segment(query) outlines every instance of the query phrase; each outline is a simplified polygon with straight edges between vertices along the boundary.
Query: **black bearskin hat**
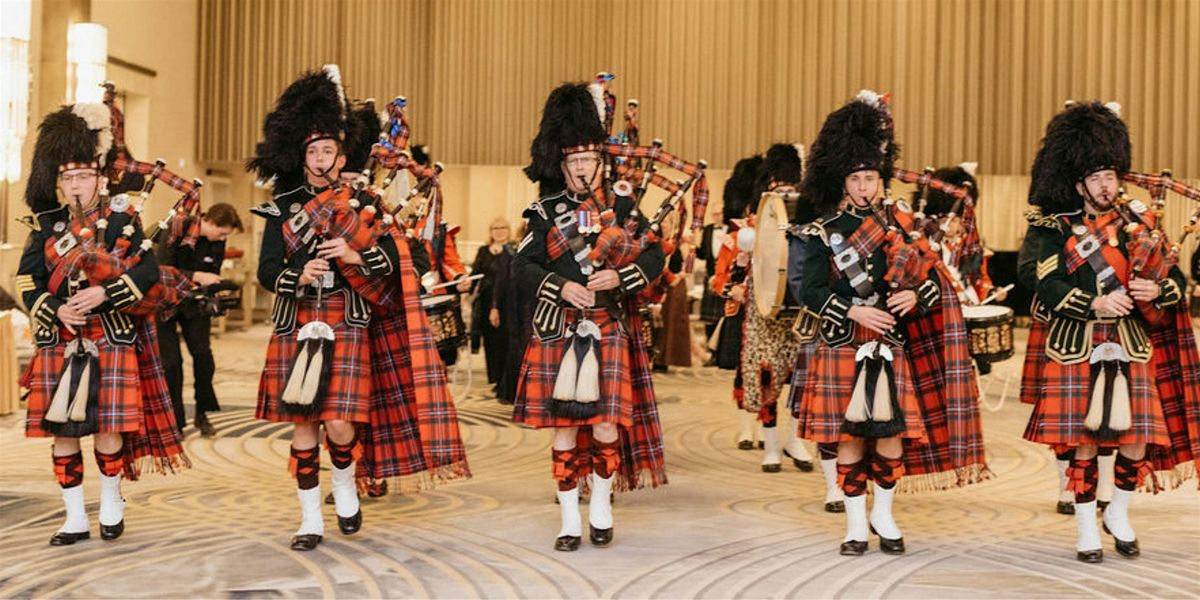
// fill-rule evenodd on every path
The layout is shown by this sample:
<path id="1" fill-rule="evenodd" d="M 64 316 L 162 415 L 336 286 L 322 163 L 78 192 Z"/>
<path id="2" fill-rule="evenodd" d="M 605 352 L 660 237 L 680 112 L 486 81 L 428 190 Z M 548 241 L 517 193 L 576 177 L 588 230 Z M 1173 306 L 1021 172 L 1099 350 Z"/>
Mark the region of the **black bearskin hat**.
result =
<path id="1" fill-rule="evenodd" d="M 723 194 L 723 217 L 726 223 L 733 219 L 745 217 L 747 207 L 758 200 L 754 195 L 756 182 L 763 167 L 764 161 L 762 155 L 756 155 L 738 160 L 724 187 Z"/>
<path id="2" fill-rule="evenodd" d="M 938 169 L 932 173 L 932 177 L 941 181 L 961 187 L 968 188 L 975 205 L 978 206 L 981 193 L 975 175 L 977 163 L 966 162 L 954 167 L 945 167 Z M 925 197 L 923 213 L 929 216 L 946 214 L 950 212 L 958 200 L 954 197 L 939 190 L 927 186 Z M 914 206 L 920 206 L 919 201 Z"/>
<path id="3" fill-rule="evenodd" d="M 798 187 L 802 181 L 803 171 L 803 160 L 800 147 L 790 144 L 779 143 L 771 146 L 767 151 L 764 164 L 759 176 L 760 186 L 764 192 L 771 181 L 786 184 L 793 184 Z"/>
<path id="4" fill-rule="evenodd" d="M 1102 104 L 1097 101 L 1083 103 L 1067 102 L 1067 108 L 1051 119 L 1033 164 L 1030 194 L 1030 202 L 1042 209 L 1043 214 L 1052 214 L 1076 210 L 1082 206 L 1082 198 L 1074 186 L 1089 175 L 1101 170 L 1112 169 L 1121 175 L 1130 169 L 1131 147 L 1128 130 L 1119 115 L 1120 105 L 1115 103 Z"/>
<path id="5" fill-rule="evenodd" d="M 45 117 L 39 127 L 25 193 L 26 204 L 36 213 L 57 208 L 59 204 L 57 197 L 57 183 L 59 174 L 64 167 L 79 168 L 91 166 L 101 171 L 112 145 L 111 116 L 108 106 L 98 103 L 78 103 L 74 105 L 65 105 Z"/>
<path id="6" fill-rule="evenodd" d="M 412 146 L 410 152 L 412 158 L 417 164 L 426 166 L 430 165 L 431 158 L 430 149 L 427 144 L 418 144 Z"/>
<path id="7" fill-rule="evenodd" d="M 360 173 L 365 167 L 370 155 L 372 148 L 379 140 L 383 128 L 372 98 L 364 101 L 350 111 L 346 129 L 345 148 L 346 161 L 343 168 L 344 172 Z"/>
<path id="8" fill-rule="evenodd" d="M 326 65 L 321 71 L 307 72 L 287 87 L 278 99 L 275 109 L 266 115 L 263 125 L 263 140 L 256 145 L 255 156 L 246 162 L 246 171 L 254 171 L 260 179 L 265 181 L 274 178 L 296 180 L 297 184 L 303 175 L 304 150 L 308 143 L 321 139 L 333 139 L 344 142 L 347 123 L 346 104 L 338 65 Z"/>
<path id="9" fill-rule="evenodd" d="M 829 115 L 810 150 L 803 182 L 803 194 L 813 205 L 818 214 L 827 214 L 835 211 L 844 195 L 844 179 L 851 173 L 862 170 L 877 170 L 886 186 L 892 175 L 893 165 L 899 154 L 899 148 L 894 139 L 894 128 L 887 97 L 864 89 L 850 102 Z"/>
<path id="10" fill-rule="evenodd" d="M 529 179 L 540 184 L 541 195 L 546 196 L 562 190 L 566 186 L 561 169 L 564 149 L 593 146 L 598 149 L 607 137 L 603 123 L 605 111 L 604 98 L 595 96 L 586 83 L 567 83 L 561 85 L 551 92 L 545 104 L 539 130 L 530 147 L 531 163 L 523 170 Z"/>

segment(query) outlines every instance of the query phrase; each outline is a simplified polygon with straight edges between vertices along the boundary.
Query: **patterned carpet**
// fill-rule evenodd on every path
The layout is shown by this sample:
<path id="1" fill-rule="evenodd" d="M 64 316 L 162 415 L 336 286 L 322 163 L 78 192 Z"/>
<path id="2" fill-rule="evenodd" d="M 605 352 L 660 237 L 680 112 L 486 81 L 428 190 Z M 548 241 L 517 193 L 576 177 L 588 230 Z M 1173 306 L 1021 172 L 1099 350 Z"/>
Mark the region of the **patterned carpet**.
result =
<path id="1" fill-rule="evenodd" d="M 61 522 L 62 509 L 49 467 L 49 442 L 23 439 L 20 415 L 0 418 L 0 597 L 172 598 L 177 597 L 409 597 L 734 598 L 869 597 L 923 598 L 1000 597 L 1069 598 L 1123 597 L 1200 597 L 1200 498 L 1193 480 L 1177 491 L 1136 498 L 1131 516 L 1142 544 L 1143 558 L 1123 560 L 1108 545 L 1103 565 L 1083 565 L 1074 560 L 1074 521 L 1053 512 L 1055 475 L 1052 454 L 1019 438 L 1030 408 L 1002 395 L 1015 395 L 1020 356 L 999 365 L 986 382 L 985 433 L 995 479 L 967 489 L 897 498 L 896 515 L 910 550 L 902 557 L 882 555 L 873 539 L 867 556 L 849 559 L 836 553 L 844 531 L 843 517 L 822 512 L 823 486 L 820 472 L 802 473 L 788 465 L 778 474 L 761 473 L 759 452 L 735 449 L 736 416 L 730 400 L 731 374 L 713 369 L 687 369 L 656 376 L 666 436 L 670 486 L 618 496 L 615 508 L 616 540 L 609 549 L 584 548 L 573 554 L 552 551 L 559 520 L 549 473 L 549 434 L 512 425 L 508 409 L 487 397 L 480 370 L 458 403 L 475 478 L 419 493 L 410 490 L 364 503 L 365 530 L 349 538 L 337 533 L 332 506 L 325 506 L 327 538 L 315 553 L 293 553 L 286 545 L 299 520 L 293 485 L 285 470 L 289 432 L 285 426 L 254 421 L 252 406 L 263 354 L 265 328 L 225 334 L 216 340 L 218 394 L 226 410 L 213 417 L 219 436 L 204 439 L 189 427 L 186 445 L 195 468 L 174 477 L 149 476 L 124 488 L 128 502 L 126 535 L 114 542 L 100 541 L 95 523 L 98 483 L 90 457 L 85 481 L 94 538 L 63 549 L 45 543 Z"/>

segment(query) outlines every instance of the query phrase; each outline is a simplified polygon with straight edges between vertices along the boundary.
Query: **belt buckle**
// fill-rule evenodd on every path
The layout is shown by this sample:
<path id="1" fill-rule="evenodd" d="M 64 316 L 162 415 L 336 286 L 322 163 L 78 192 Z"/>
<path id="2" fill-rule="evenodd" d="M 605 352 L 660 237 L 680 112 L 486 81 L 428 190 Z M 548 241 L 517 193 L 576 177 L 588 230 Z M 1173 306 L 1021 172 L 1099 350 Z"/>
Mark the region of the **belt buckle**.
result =
<path id="1" fill-rule="evenodd" d="M 860 256 L 855 248 L 851 246 L 836 254 L 834 258 L 835 262 L 839 269 L 843 271 L 859 261 Z"/>
<path id="2" fill-rule="evenodd" d="M 1099 241 L 1093 234 L 1089 234 L 1078 242 L 1075 249 L 1080 256 L 1085 259 L 1099 249 L 1100 245 Z"/>

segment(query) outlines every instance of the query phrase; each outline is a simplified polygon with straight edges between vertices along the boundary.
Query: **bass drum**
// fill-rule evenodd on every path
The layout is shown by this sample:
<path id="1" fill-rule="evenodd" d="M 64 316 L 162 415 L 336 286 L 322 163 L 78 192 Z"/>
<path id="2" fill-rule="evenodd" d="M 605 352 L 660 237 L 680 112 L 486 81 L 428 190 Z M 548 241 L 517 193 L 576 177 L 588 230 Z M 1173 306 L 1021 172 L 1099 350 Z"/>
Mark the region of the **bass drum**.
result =
<path id="1" fill-rule="evenodd" d="M 787 284 L 788 252 L 789 246 L 786 233 L 790 225 L 785 196 L 779 193 L 767 192 L 762 195 L 755 218 L 756 232 L 751 270 L 755 292 L 753 299 L 755 308 L 762 317 L 792 321 L 799 313 L 799 305 L 790 295 Z"/>

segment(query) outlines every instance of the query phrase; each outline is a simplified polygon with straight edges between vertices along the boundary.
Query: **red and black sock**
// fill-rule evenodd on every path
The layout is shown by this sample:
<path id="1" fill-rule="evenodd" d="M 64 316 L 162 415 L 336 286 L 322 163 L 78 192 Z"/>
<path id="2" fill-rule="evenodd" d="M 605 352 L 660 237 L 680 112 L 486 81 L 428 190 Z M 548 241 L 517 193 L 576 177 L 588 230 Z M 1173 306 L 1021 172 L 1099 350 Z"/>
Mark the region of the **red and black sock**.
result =
<path id="1" fill-rule="evenodd" d="M 592 464 L 592 470 L 599 479 L 607 479 L 613 475 L 619 467 L 621 460 L 619 449 L 620 440 L 618 439 L 611 442 L 601 442 L 593 440 L 591 456 Z"/>
<path id="2" fill-rule="evenodd" d="M 838 454 L 838 443 L 819 443 L 817 447 L 821 460 L 836 459 Z"/>
<path id="3" fill-rule="evenodd" d="M 291 457 L 289 463 L 290 471 L 297 480 L 298 488 L 304 490 L 315 488 L 319 486 L 320 453 L 319 447 L 315 447 L 303 450 L 291 447 Z"/>
<path id="4" fill-rule="evenodd" d="M 1127 457 L 1123 454 L 1118 453 L 1114 464 L 1114 484 L 1117 489 L 1131 492 L 1136 490 L 1141 484 L 1146 473 L 1150 470 L 1148 461 L 1144 459 L 1136 460 Z"/>
<path id="5" fill-rule="evenodd" d="M 1095 458 L 1083 459 L 1073 458 L 1067 471 L 1067 490 L 1073 492 L 1075 496 L 1075 502 L 1080 504 L 1095 501 L 1098 482 L 1098 464 Z"/>
<path id="6" fill-rule="evenodd" d="M 81 452 L 77 452 L 73 454 L 64 456 L 53 456 L 53 467 L 56 479 L 63 489 L 75 487 L 83 483 L 84 471 L 83 461 Z"/>
<path id="7" fill-rule="evenodd" d="M 357 434 L 346 444 L 339 444 L 335 442 L 328 436 L 326 436 L 326 443 L 332 465 L 336 468 L 341 469 L 346 469 L 361 457 L 362 453 L 362 449 L 361 445 L 358 441 Z"/>
<path id="8" fill-rule="evenodd" d="M 872 478 L 879 487 L 886 489 L 893 489 L 904 472 L 903 461 L 901 457 L 891 458 L 876 454 L 871 461 L 871 474 Z"/>
<path id="9" fill-rule="evenodd" d="M 759 413 L 760 419 L 764 428 L 771 428 L 776 427 L 777 423 L 778 413 L 777 403 L 772 403 L 768 402 L 763 404 L 762 408 Z"/>
<path id="10" fill-rule="evenodd" d="M 861 460 L 855 463 L 846 464 L 840 463 L 837 466 L 840 485 L 846 497 L 851 497 L 861 496 L 866 493 L 870 467 L 868 465 L 866 460 Z"/>
<path id="11" fill-rule="evenodd" d="M 577 488 L 578 458 L 578 448 L 572 448 L 564 450 L 552 449 L 552 453 L 553 475 L 558 487 L 558 490 L 564 492 Z"/>
<path id="12" fill-rule="evenodd" d="M 96 449 L 94 452 L 95 459 L 101 473 L 108 477 L 118 476 L 122 473 L 124 466 L 124 454 L 122 450 L 118 450 L 116 453 L 110 454 L 103 453 Z"/>

